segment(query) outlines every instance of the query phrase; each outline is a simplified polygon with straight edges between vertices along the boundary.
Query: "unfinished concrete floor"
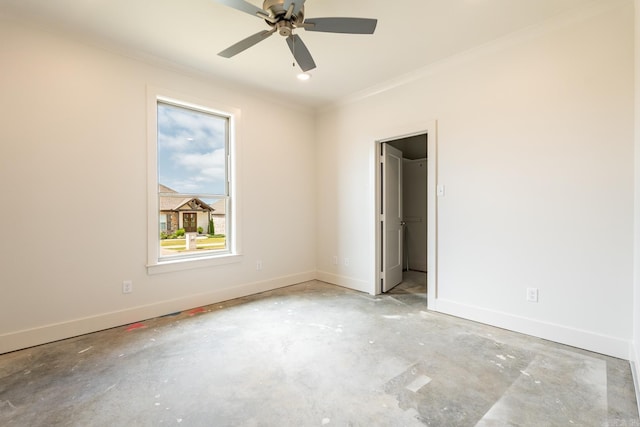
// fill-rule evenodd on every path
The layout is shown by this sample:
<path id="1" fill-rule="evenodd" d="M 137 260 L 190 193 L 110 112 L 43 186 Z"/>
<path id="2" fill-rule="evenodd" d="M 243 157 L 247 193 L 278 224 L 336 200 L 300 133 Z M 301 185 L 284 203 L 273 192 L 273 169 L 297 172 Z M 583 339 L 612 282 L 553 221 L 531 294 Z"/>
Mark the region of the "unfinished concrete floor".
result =
<path id="1" fill-rule="evenodd" d="M 400 426 L 640 426 L 628 362 L 544 341 L 515 333 L 426 311 L 424 293 L 424 274 L 411 274 L 406 283 L 386 296 L 373 297 L 316 281 L 45 345 L 0 356 L 0 425 L 19 426 Z"/>

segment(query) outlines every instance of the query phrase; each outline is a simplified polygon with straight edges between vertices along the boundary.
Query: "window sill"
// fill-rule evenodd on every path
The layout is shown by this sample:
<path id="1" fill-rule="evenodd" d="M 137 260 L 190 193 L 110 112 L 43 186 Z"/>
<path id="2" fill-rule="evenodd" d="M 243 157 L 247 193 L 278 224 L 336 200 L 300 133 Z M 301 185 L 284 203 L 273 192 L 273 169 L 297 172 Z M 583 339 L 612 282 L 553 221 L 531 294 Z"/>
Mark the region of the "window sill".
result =
<path id="1" fill-rule="evenodd" d="M 154 264 L 147 265 L 147 273 L 150 275 L 174 272 L 215 266 L 231 264 L 240 262 L 242 259 L 242 255 L 238 254 L 225 254 L 223 255 L 216 255 L 204 257 L 181 259 L 166 261 L 161 261 Z"/>

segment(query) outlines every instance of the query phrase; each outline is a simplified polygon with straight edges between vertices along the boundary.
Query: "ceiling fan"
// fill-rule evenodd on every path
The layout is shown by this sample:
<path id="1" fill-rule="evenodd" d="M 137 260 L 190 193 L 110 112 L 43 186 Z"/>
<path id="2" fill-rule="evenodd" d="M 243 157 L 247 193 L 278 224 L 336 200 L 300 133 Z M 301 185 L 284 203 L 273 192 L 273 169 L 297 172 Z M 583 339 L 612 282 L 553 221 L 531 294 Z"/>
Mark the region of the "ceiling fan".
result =
<path id="1" fill-rule="evenodd" d="M 305 0 L 264 0 L 262 10 L 244 0 L 214 0 L 220 3 L 262 19 L 270 26 L 271 30 L 264 30 L 250 36 L 222 51 L 217 54 L 226 58 L 230 58 L 266 39 L 277 31 L 282 36 L 287 38 L 287 43 L 295 60 L 304 72 L 314 69 L 316 65 L 309 51 L 299 36 L 293 30 L 301 28 L 309 31 L 354 34 L 373 34 L 377 24 L 377 19 L 337 17 L 304 19 L 304 6 Z"/>

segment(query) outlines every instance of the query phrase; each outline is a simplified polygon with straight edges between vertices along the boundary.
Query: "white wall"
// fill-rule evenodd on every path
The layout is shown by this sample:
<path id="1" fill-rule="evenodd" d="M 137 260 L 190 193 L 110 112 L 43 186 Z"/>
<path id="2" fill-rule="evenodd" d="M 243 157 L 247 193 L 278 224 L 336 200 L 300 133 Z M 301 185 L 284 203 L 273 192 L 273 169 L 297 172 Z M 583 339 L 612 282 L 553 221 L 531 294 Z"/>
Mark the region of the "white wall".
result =
<path id="1" fill-rule="evenodd" d="M 394 82 L 324 111 L 317 120 L 318 205 L 329 207 L 318 220 L 318 271 L 342 285 L 373 291 L 374 258 L 366 248 L 374 244 L 374 172 L 374 140 L 393 137 L 393 133 L 435 119 L 438 124 L 438 183 L 446 186 L 446 196 L 438 199 L 438 310 L 613 355 L 627 357 L 632 333 L 633 215 L 633 83 L 633 6 L 630 0 L 608 2 L 603 9 L 597 9 L 521 33 Z M 539 287 L 540 301 L 536 304 L 525 301 L 526 287 Z M 334 266 L 330 261 L 333 254 L 351 258 L 350 266 Z"/>
<path id="2" fill-rule="evenodd" d="M 448 190 L 438 204 L 439 310 L 626 358 L 629 341 L 640 342 L 640 321 L 632 315 L 640 306 L 640 282 L 633 283 L 633 14 L 630 0 L 613 0 L 611 9 L 587 14 L 546 31 L 537 29 L 445 62 L 369 96 L 363 96 L 314 117 L 303 109 L 285 106 L 220 81 L 130 59 L 86 45 L 75 39 L 3 20 L 0 24 L 0 118 L 0 193 L 8 209 L 0 209 L 4 238 L 0 240 L 0 261 L 3 271 L 0 304 L 0 353 L 27 346 L 313 278 L 317 274 L 346 286 L 370 291 L 374 290 L 373 157 L 375 140 L 398 136 L 431 120 L 438 119 L 438 179 Z M 146 274 L 146 85 L 158 86 L 242 109 L 243 261 L 238 264 L 151 276 Z M 295 129 L 284 136 L 262 132 L 285 118 Z M 540 287 L 540 304 L 524 302 L 524 287 Z M 121 292 L 122 279 L 133 279 L 134 293 L 124 296 Z M 351 262 L 333 265 L 333 255 Z M 636 175 L 636 203 L 640 198 L 640 182 Z M 255 271 L 256 259 L 263 260 L 263 271 Z M 316 204 L 323 213 L 316 218 Z"/>
<path id="3" fill-rule="evenodd" d="M 406 223 L 406 241 L 404 246 L 408 253 L 405 253 L 405 259 L 403 267 L 406 265 L 408 256 L 408 265 L 410 270 L 427 271 L 427 160 L 409 160 L 405 159 L 403 165 L 403 218 Z"/>
<path id="4" fill-rule="evenodd" d="M 0 192 L 2 196 L 0 254 L 2 269 L 2 294 L 0 298 L 0 353 L 19 348 L 297 282 L 315 278 L 315 196 L 309 189 L 315 188 L 314 114 L 296 106 L 286 107 L 221 82 L 131 59 L 83 44 L 69 36 L 47 32 L 6 20 L 0 23 L 0 118 Z M 147 275 L 146 104 L 147 84 L 241 109 L 242 218 L 244 256 L 241 263 L 176 273 Z M 121 293 L 122 279 L 133 279 L 133 293 L 125 296 Z M 287 123 L 288 132 L 264 132 L 278 123 Z M 263 269 L 256 272 L 256 259 L 262 259 Z"/>

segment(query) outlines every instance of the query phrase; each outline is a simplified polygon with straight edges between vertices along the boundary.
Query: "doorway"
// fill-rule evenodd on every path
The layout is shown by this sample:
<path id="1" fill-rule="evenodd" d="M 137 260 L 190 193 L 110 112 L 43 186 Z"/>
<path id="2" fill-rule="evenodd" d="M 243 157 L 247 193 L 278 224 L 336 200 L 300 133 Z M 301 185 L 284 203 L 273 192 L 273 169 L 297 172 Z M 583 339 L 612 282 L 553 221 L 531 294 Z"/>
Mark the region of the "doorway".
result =
<path id="1" fill-rule="evenodd" d="M 424 293 L 426 298 L 427 248 L 427 155 L 428 134 L 420 134 L 382 143 L 382 202 L 381 206 L 383 218 L 382 223 L 383 230 L 382 263 L 382 291 L 387 292 L 399 288 L 405 291 Z"/>
<path id="2" fill-rule="evenodd" d="M 424 131 L 376 141 L 376 293 L 414 293 L 418 292 L 427 297 L 427 308 L 434 309 L 437 296 L 436 269 L 436 165 L 436 128 L 434 123 Z"/>

